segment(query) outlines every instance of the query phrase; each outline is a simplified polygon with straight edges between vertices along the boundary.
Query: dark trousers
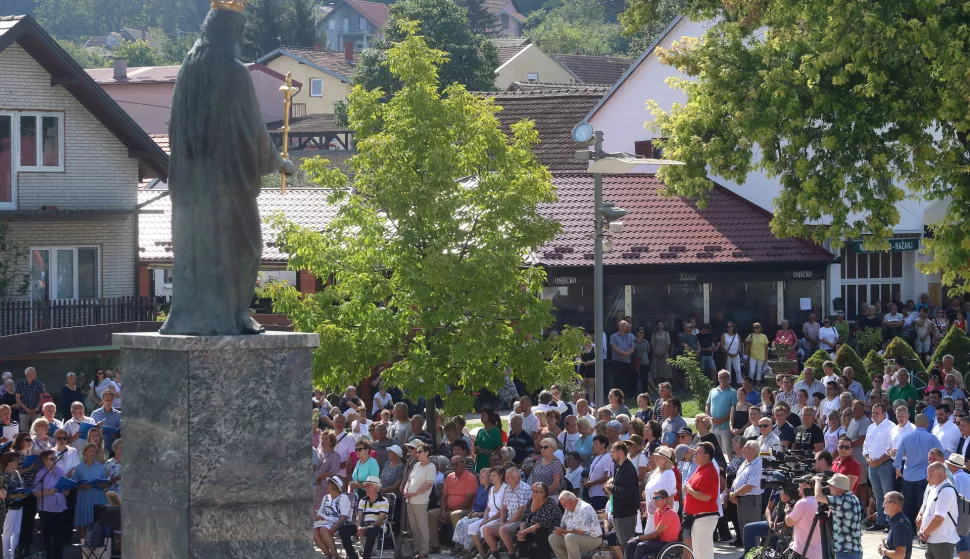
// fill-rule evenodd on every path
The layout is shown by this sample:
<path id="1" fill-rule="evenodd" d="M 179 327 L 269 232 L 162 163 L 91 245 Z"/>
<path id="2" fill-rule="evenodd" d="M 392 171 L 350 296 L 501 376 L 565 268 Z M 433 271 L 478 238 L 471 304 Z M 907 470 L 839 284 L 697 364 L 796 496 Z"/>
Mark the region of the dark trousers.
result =
<path id="1" fill-rule="evenodd" d="M 657 554 L 669 542 L 663 542 L 659 540 L 655 540 L 640 542 L 636 540 L 631 540 L 625 544 L 625 555 L 626 559 L 641 559 L 645 556 L 651 554 Z"/>
<path id="2" fill-rule="evenodd" d="M 590 497 L 589 501 L 593 508 L 597 511 L 604 510 L 608 502 L 608 498 L 605 496 L 598 496 L 596 497 Z"/>
<path id="3" fill-rule="evenodd" d="M 41 518 L 43 537 L 43 547 L 48 559 L 62 559 L 64 546 L 68 543 L 65 537 L 66 533 L 65 526 L 68 522 L 67 511 L 57 513 L 41 512 Z"/>
<path id="4" fill-rule="evenodd" d="M 727 507 L 724 508 L 724 515 L 719 518 L 716 528 L 716 533 L 721 541 L 726 541 L 731 538 L 731 533 L 728 526 L 729 522 L 733 525 L 735 532 L 735 539 L 741 539 L 741 533 L 739 529 L 737 510 L 737 505 L 731 502 L 729 502 Z"/>
<path id="5" fill-rule="evenodd" d="M 352 542 L 352 537 L 357 534 L 357 526 L 353 524 L 346 524 L 338 529 L 338 532 L 348 559 L 359 559 Z M 382 532 L 383 528 L 379 526 L 372 525 L 365 528 L 364 543 L 364 559 L 370 559 L 375 545 Z"/>
<path id="6" fill-rule="evenodd" d="M 550 534 L 547 529 L 540 527 L 533 533 L 526 535 L 524 542 L 518 543 L 516 551 L 518 557 L 527 557 L 531 559 L 552 559 L 552 551 L 548 539 Z"/>
<path id="7" fill-rule="evenodd" d="M 903 507 L 904 513 L 914 526 L 914 530 L 916 529 L 915 524 L 915 520 L 922 503 L 923 496 L 927 485 L 927 480 L 915 481 L 908 481 L 904 480 L 902 483 L 902 493 L 904 500 L 904 505 Z"/>
<path id="8" fill-rule="evenodd" d="M 28 551 L 31 547 L 33 539 L 32 535 L 34 526 L 34 521 L 37 511 L 37 504 L 35 496 L 31 495 L 24 499 L 23 512 L 20 534 L 19 547 L 21 551 Z"/>
<path id="9" fill-rule="evenodd" d="M 744 555 L 746 556 L 750 550 L 757 546 L 760 540 L 768 535 L 769 531 L 768 525 L 766 521 L 762 521 L 758 522 L 748 523 L 743 530 Z"/>

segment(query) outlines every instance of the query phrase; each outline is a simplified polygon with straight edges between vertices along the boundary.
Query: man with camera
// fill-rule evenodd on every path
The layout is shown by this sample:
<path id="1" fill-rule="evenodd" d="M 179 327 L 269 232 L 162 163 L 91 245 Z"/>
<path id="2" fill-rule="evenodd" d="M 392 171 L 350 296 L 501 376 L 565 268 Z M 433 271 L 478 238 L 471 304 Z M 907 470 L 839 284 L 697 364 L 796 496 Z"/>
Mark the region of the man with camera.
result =
<path id="1" fill-rule="evenodd" d="M 842 474 L 835 474 L 828 481 L 830 494 L 826 495 L 823 489 L 823 476 L 814 477 L 814 492 L 818 502 L 829 506 L 833 540 L 834 559 L 862 559 L 861 530 L 861 523 L 863 516 L 863 511 L 861 503 L 851 491 L 851 484 L 849 478 Z"/>
<path id="2" fill-rule="evenodd" d="M 812 487 L 806 483 L 800 483 L 799 488 L 799 493 L 802 497 L 787 511 L 784 521 L 786 526 L 793 528 L 793 539 L 789 548 L 805 559 L 822 559 L 821 527 L 816 525 L 813 531 L 812 526 L 818 507 L 818 503 L 815 496 L 811 495 L 811 491 L 805 492 Z"/>
<path id="3" fill-rule="evenodd" d="M 947 480 L 946 466 L 942 463 L 936 462 L 929 465 L 927 469 L 928 484 L 930 489 L 917 518 L 920 540 L 927 542 L 926 559 L 952 559 L 955 553 L 956 545 L 960 540 L 955 523 L 950 518 L 958 518 L 958 511 L 955 487 Z"/>

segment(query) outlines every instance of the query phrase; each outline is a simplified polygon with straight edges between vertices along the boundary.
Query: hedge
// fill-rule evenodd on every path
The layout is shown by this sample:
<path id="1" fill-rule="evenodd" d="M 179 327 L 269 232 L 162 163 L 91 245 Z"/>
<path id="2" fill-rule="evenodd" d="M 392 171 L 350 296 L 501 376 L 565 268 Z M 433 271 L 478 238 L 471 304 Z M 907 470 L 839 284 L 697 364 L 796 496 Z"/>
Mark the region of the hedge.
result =
<path id="1" fill-rule="evenodd" d="M 851 367 L 854 372 L 854 377 L 863 387 L 866 393 L 872 389 L 871 376 L 866 373 L 865 364 L 856 352 L 847 344 L 842 344 L 836 354 L 836 362 L 840 371 L 846 367 Z"/>
<path id="2" fill-rule="evenodd" d="M 946 335 L 940 342 L 932 357 L 933 361 L 942 361 L 943 355 L 952 355 L 954 359 L 954 368 L 964 373 L 968 372 L 970 365 L 967 360 L 967 353 L 970 353 L 970 337 L 961 329 L 957 327 L 951 327 Z"/>
<path id="3" fill-rule="evenodd" d="M 912 362 L 919 365 L 910 373 L 925 371 L 925 367 L 918 355 L 906 341 L 899 337 L 895 337 L 888 344 L 883 352 L 883 357 L 887 364 L 892 363 L 897 357 L 901 357 L 906 360 L 908 368 Z"/>
<path id="4" fill-rule="evenodd" d="M 871 384 L 871 378 L 876 375 L 880 375 L 884 374 L 886 361 L 881 355 L 874 350 L 870 350 L 863 362 Z M 862 381 L 860 378 L 860 384 Z"/>
<path id="5" fill-rule="evenodd" d="M 813 355 L 806 360 L 804 364 L 805 368 L 811 367 L 815 373 L 816 381 L 824 376 L 823 367 L 824 362 L 832 360 L 828 352 L 820 349 L 816 351 Z M 797 382 L 804 379 L 804 373 L 802 372 L 795 381 Z"/>

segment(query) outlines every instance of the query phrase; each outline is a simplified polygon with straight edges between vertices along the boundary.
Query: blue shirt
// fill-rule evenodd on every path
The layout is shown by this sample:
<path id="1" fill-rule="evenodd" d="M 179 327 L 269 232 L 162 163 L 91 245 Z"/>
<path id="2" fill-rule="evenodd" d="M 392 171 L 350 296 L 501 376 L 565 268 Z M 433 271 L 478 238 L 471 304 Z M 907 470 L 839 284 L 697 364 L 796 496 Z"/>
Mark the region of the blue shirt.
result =
<path id="1" fill-rule="evenodd" d="M 609 340 L 611 348 L 614 346 L 623 351 L 629 351 L 634 348 L 635 337 L 632 333 L 622 334 L 619 331 L 610 336 Z M 611 355 L 611 360 L 626 363 L 631 363 L 632 358 L 632 354 L 624 357 L 613 352 Z"/>
<path id="2" fill-rule="evenodd" d="M 903 481 L 923 481 L 927 479 L 928 453 L 932 448 L 942 448 L 942 445 L 937 437 L 925 429 L 919 428 L 905 435 L 901 438 L 894 462 L 894 468 L 901 469 L 905 457 L 906 466 L 903 472 Z"/>
<path id="3" fill-rule="evenodd" d="M 757 390 L 753 390 L 746 394 L 746 400 L 749 404 L 758 406 L 761 405 L 762 401 L 760 394 Z"/>
<path id="4" fill-rule="evenodd" d="M 886 548 L 894 552 L 899 547 L 904 547 L 906 551 L 904 559 L 911 559 L 912 554 L 913 536 L 914 538 L 913 529 L 910 520 L 901 512 L 890 519 L 889 528 L 886 538 Z"/>
<path id="5" fill-rule="evenodd" d="M 710 406 L 711 414 L 711 418 L 718 418 L 727 417 L 727 421 L 719 425 L 713 425 L 713 429 L 729 429 L 731 425 L 729 414 L 732 406 L 738 403 L 736 391 L 729 387 L 723 390 L 718 385 L 710 391 L 706 404 Z"/>
<path id="6" fill-rule="evenodd" d="M 105 411 L 103 406 L 93 412 L 91 416 L 96 423 L 104 422 L 103 426 L 111 427 L 117 429 L 121 429 L 121 414 L 120 410 L 112 408 L 110 412 Z M 110 451 L 113 440 L 113 434 L 105 433 L 102 430 L 105 450 Z"/>
<path id="7" fill-rule="evenodd" d="M 923 412 L 929 419 L 929 424 L 927 428 L 928 430 L 932 430 L 935 425 L 936 418 L 935 413 L 935 407 L 931 405 L 927 405 Z"/>

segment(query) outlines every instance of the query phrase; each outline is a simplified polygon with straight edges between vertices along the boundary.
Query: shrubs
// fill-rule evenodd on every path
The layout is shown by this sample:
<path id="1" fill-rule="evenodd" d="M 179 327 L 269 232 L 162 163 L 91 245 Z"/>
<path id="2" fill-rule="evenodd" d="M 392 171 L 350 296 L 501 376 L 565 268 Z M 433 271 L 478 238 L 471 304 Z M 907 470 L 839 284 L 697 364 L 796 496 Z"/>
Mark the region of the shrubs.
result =
<path id="1" fill-rule="evenodd" d="M 685 353 L 666 361 L 671 365 L 680 371 L 686 378 L 690 390 L 694 400 L 698 402 L 703 410 L 710 392 L 714 388 L 715 384 L 708 376 L 704 374 L 694 353 Z"/>
<path id="2" fill-rule="evenodd" d="M 952 355 L 954 359 L 954 367 L 961 372 L 967 372 L 969 367 L 966 353 L 970 353 L 970 337 L 959 328 L 955 327 L 951 327 L 946 335 L 940 342 L 932 358 L 935 361 L 942 361 L 943 355 Z"/>
<path id="3" fill-rule="evenodd" d="M 883 339 L 883 331 L 878 328 L 867 328 L 856 333 L 856 341 L 859 354 L 866 354 L 872 350 L 879 351 L 882 347 Z"/>
<path id="4" fill-rule="evenodd" d="M 806 360 L 804 364 L 805 368 L 811 367 L 815 373 L 815 378 L 818 379 L 823 375 L 823 365 L 825 361 L 830 361 L 831 358 L 828 352 L 820 349 L 816 351 L 813 355 Z M 801 373 L 796 380 L 796 382 L 803 380 L 805 373 Z"/>
<path id="5" fill-rule="evenodd" d="M 867 374 L 865 364 L 856 352 L 847 344 L 842 344 L 836 354 L 836 362 L 840 371 L 846 367 L 851 367 L 855 374 L 854 378 L 861 384 L 867 393 L 871 388 L 871 375 Z"/>
<path id="6" fill-rule="evenodd" d="M 912 373 L 925 371 L 925 367 L 919 357 L 906 341 L 899 337 L 895 337 L 886 347 L 883 353 L 883 357 L 887 365 L 890 364 L 898 357 L 902 357 L 907 362 L 907 368 L 913 367 Z"/>
<path id="7" fill-rule="evenodd" d="M 871 378 L 876 375 L 882 375 L 885 370 L 886 360 L 874 350 L 870 350 L 863 362 L 871 384 Z M 862 383 L 861 378 L 858 382 Z"/>

